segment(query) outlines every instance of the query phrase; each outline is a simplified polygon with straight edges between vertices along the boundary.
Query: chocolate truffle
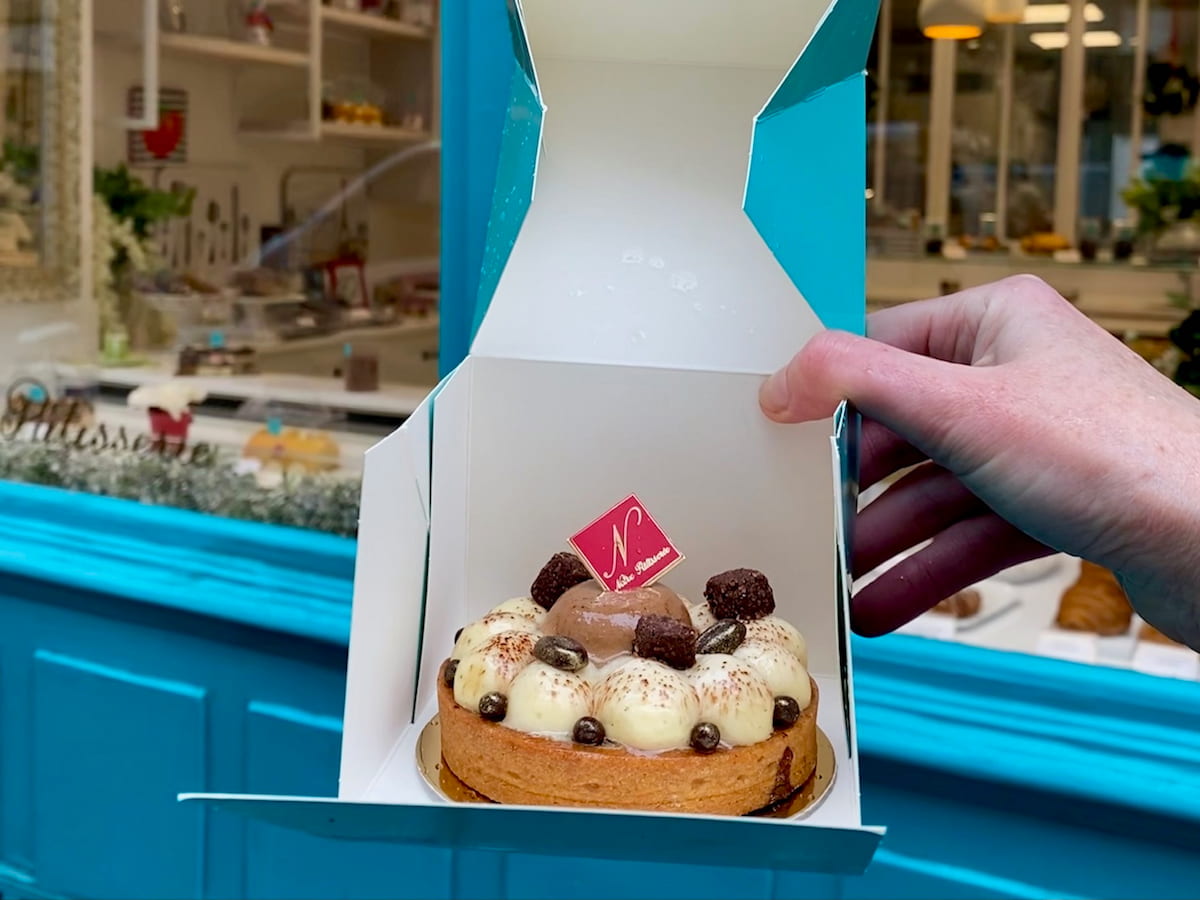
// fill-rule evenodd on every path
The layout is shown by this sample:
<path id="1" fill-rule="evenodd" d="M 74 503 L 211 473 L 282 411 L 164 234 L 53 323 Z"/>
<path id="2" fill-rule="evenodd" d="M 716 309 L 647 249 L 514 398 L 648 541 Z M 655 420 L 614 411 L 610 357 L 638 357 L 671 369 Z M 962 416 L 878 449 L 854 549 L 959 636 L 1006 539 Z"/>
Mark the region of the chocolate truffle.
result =
<path id="1" fill-rule="evenodd" d="M 548 611 L 567 590 L 583 582 L 590 580 L 592 576 L 582 561 L 572 553 L 558 552 L 541 569 L 531 586 L 531 598 Z"/>
<path id="2" fill-rule="evenodd" d="M 696 663 L 696 630 L 678 619 L 662 615 L 646 615 L 641 617 L 635 629 L 633 652 L 639 656 L 660 661 L 678 670 L 686 670 Z"/>
<path id="3" fill-rule="evenodd" d="M 765 575 L 754 569 L 739 568 L 713 576 L 706 584 L 705 595 L 712 613 L 719 619 L 736 619 L 743 622 L 763 618 L 773 613 L 775 606 L 773 591 Z"/>

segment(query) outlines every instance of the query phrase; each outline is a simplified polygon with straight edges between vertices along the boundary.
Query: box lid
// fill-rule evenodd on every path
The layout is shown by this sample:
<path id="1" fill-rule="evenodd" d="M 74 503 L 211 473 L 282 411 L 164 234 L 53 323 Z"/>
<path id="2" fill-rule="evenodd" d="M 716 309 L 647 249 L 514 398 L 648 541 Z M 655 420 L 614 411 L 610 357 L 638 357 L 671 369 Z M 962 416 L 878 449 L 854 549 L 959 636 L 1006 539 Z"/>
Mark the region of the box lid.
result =
<path id="1" fill-rule="evenodd" d="M 557 812 L 553 828 L 546 828 L 545 811 L 534 808 L 477 806 L 419 806 L 399 808 L 390 804 L 354 803 L 322 798 L 286 797 L 221 794 L 183 794 L 180 801 L 208 805 L 273 825 L 340 840 L 408 843 L 448 848 L 686 864 L 702 859 L 709 866 L 855 874 L 865 871 L 879 842 L 883 829 L 790 828 L 771 820 L 671 816 L 603 811 Z"/>
<path id="2" fill-rule="evenodd" d="M 838 0 L 830 5 L 764 0 L 730 4 L 717 0 L 626 0 L 600 5 L 525 0 L 525 29 L 516 32 L 520 60 L 493 207 L 477 314 L 486 311 L 471 351 L 476 355 L 705 368 L 766 373 L 783 364 L 806 338 L 822 327 L 864 329 L 864 65 L 877 11 L 877 0 Z M 537 201 L 526 210 L 536 168 Z"/>

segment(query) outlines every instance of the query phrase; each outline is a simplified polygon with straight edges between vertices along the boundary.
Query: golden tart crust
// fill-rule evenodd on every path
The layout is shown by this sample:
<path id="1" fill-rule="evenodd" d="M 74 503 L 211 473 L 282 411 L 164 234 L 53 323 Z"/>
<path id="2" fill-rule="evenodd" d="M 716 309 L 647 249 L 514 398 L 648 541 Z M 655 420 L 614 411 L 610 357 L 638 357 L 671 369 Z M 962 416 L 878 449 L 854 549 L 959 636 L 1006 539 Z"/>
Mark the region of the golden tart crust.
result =
<path id="1" fill-rule="evenodd" d="M 486 720 L 458 705 L 439 671 L 438 698 L 442 753 L 445 763 L 461 781 L 492 800 L 505 804 L 587 807 L 704 814 L 744 815 L 786 798 L 808 780 L 815 770 L 817 758 L 816 718 L 819 691 L 812 678 L 812 700 L 793 725 L 756 744 L 721 749 L 707 756 L 688 749 L 652 754 L 635 753 L 615 746 L 592 747 L 526 734 Z"/>

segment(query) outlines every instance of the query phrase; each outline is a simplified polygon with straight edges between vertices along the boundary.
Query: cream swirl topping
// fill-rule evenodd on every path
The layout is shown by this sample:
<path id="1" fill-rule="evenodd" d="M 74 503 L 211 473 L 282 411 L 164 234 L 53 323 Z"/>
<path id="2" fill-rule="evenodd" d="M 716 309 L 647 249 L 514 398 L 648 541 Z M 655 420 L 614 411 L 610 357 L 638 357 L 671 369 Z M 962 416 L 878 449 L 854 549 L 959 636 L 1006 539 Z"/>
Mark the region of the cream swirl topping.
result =
<path id="1" fill-rule="evenodd" d="M 534 643 L 554 626 L 554 609 L 545 614 L 530 598 L 513 598 L 464 628 L 453 653 L 459 660 L 454 683 L 455 701 L 475 713 L 481 696 L 493 690 L 506 694 L 509 710 L 502 724 L 519 731 L 569 741 L 574 723 L 583 716 L 594 716 L 604 725 L 608 739 L 636 751 L 657 752 L 688 747 L 692 728 L 704 721 L 718 726 L 723 743 L 734 747 L 766 740 L 773 730 L 774 697 L 790 696 L 805 710 L 812 701 L 805 638 L 793 625 L 774 615 L 746 623 L 748 639 L 732 654 L 702 654 L 693 668 L 680 673 L 659 662 L 631 655 L 626 647 L 607 660 L 593 658 L 582 672 L 568 674 L 534 658 Z M 664 599 L 674 613 L 677 607 L 700 629 L 716 621 L 705 602 L 692 606 L 672 592 Z M 580 595 L 595 598 L 601 594 L 595 584 L 579 585 Z"/>

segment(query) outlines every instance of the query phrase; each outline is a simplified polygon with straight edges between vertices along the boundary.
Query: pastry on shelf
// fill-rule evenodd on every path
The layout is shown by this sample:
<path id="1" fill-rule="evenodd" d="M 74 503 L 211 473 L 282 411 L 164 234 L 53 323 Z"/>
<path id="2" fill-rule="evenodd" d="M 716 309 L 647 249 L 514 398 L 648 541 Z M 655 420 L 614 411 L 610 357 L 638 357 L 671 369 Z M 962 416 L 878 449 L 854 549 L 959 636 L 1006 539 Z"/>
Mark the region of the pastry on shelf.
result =
<path id="1" fill-rule="evenodd" d="M 1132 618 L 1132 609 L 1124 592 L 1114 575 L 1107 569 L 1086 561 L 1082 561 L 1079 579 L 1062 595 L 1056 619 L 1058 627 L 1068 630 L 1095 633 L 1102 636 L 1113 636 L 1125 634 L 1129 629 Z"/>
<path id="2" fill-rule="evenodd" d="M 1022 237 L 1020 243 L 1021 247 L 1024 252 L 1031 255 L 1051 255 L 1058 251 L 1070 249 L 1071 243 L 1067 238 L 1057 233 L 1041 232 Z"/>
<path id="3" fill-rule="evenodd" d="M 1138 632 L 1138 641 L 1177 647 L 1182 647 L 1183 645 L 1166 636 L 1148 623 L 1143 622 Z"/>
<path id="4" fill-rule="evenodd" d="M 223 347 L 213 347 L 199 348 L 185 346 L 178 351 L 176 369 L 176 376 L 234 376 L 255 374 L 257 370 L 257 354 L 253 347 L 243 347 L 231 349 Z"/>
<path id="5" fill-rule="evenodd" d="M 950 615 L 959 619 L 968 618 L 975 615 L 980 611 L 982 600 L 980 592 L 974 589 L 966 589 L 956 593 L 937 604 L 930 612 L 938 614 Z"/>
<path id="6" fill-rule="evenodd" d="M 340 464 L 340 450 L 338 444 L 328 432 L 296 428 L 279 428 L 267 426 L 260 429 L 249 437 L 243 449 L 242 458 L 259 460 L 264 469 L 275 469 L 291 475 L 307 475 L 336 470 Z"/>
<path id="7" fill-rule="evenodd" d="M 817 687 L 807 672 L 807 648 L 802 634 L 775 613 L 773 590 L 763 573 L 741 568 L 709 578 L 704 601 L 694 606 L 662 583 L 624 591 L 607 591 L 596 582 L 578 556 L 560 552 L 549 561 L 533 581 L 529 595 L 506 601 L 460 631 L 438 678 L 438 701 L 443 761 L 458 778 L 483 796 L 504 803 L 742 815 L 784 800 L 807 782 L 817 763 Z"/>

